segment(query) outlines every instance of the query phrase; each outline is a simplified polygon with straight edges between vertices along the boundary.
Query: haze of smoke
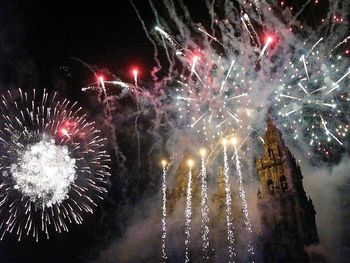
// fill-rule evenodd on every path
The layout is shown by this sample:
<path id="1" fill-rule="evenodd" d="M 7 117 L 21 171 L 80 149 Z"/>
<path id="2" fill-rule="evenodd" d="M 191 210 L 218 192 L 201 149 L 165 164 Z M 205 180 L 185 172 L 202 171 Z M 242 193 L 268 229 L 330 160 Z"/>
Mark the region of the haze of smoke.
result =
<path id="1" fill-rule="evenodd" d="M 350 192 L 350 159 L 348 155 L 345 155 L 338 164 L 329 167 L 325 166 L 321 167 L 317 167 L 311 166 L 307 163 L 303 162 L 301 166 L 304 178 L 305 191 L 311 196 L 317 213 L 316 218 L 321 245 L 322 247 L 317 250 L 324 250 L 324 253 L 330 257 L 332 262 L 347 262 L 350 251 L 350 234 L 348 221 L 349 219 Z"/>

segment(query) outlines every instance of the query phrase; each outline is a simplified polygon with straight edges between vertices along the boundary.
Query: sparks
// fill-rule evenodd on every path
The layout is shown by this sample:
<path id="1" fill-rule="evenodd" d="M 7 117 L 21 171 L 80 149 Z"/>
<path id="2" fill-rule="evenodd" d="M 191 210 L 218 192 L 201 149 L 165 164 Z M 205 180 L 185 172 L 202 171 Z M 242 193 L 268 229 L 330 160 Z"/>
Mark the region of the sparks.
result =
<path id="1" fill-rule="evenodd" d="M 209 217 L 208 198 L 207 187 L 208 189 L 207 182 L 207 176 L 205 160 L 205 155 L 206 153 L 204 149 L 201 149 L 201 173 L 200 171 L 201 179 L 201 223 L 202 245 L 202 250 L 203 254 L 202 257 L 204 262 L 209 262 L 209 248 L 210 244 L 209 237 Z"/>
<path id="2" fill-rule="evenodd" d="M 245 190 L 243 184 L 243 178 L 242 173 L 241 166 L 237 149 L 237 139 L 234 137 L 232 141 L 234 148 L 235 163 L 236 167 L 237 178 L 239 186 L 239 193 L 241 200 L 242 208 L 244 217 L 244 221 L 246 229 L 246 230 L 249 234 L 250 235 L 248 243 L 248 253 L 250 254 L 251 258 L 251 262 L 254 262 L 254 247 L 251 240 L 252 236 L 252 228 L 251 221 L 249 216 L 248 207 L 248 203 L 247 203 Z"/>
<path id="3" fill-rule="evenodd" d="M 80 114 L 81 108 L 77 108 L 76 104 L 66 100 L 60 101 L 56 92 L 51 96 L 44 91 L 41 98 L 36 90 L 25 92 L 19 89 L 4 96 L 0 104 L 1 117 L 0 136 L 2 153 L 0 160 L 0 172 L 2 183 L 0 190 L 3 197 L 0 207 L 1 219 L 1 239 L 7 233 L 15 232 L 20 240 L 24 234 L 29 235 L 38 241 L 41 233 L 45 234 L 48 239 L 51 231 L 61 232 L 68 231 L 68 223 L 82 224 L 83 220 L 83 213 L 93 213 L 93 207 L 97 205 L 96 200 L 103 199 L 106 189 L 106 180 L 109 175 L 109 166 L 110 158 L 105 149 L 105 143 L 106 139 L 101 136 L 100 131 L 95 128 L 93 123 L 87 121 L 84 115 Z"/>
<path id="4" fill-rule="evenodd" d="M 231 187 L 229 179 L 229 169 L 227 151 L 227 141 L 225 138 L 223 141 L 224 167 L 224 179 L 225 183 L 226 203 L 226 218 L 227 232 L 228 246 L 229 258 L 229 262 L 235 262 L 236 252 L 235 254 L 234 241 L 234 228 L 232 214 L 232 206 Z"/>
<path id="5" fill-rule="evenodd" d="M 167 218 L 166 199 L 167 201 L 166 190 L 166 162 L 164 159 L 162 162 L 163 169 L 162 184 L 162 221 L 161 219 L 162 227 L 162 256 L 163 262 L 166 262 L 167 258 L 166 247 L 167 227 L 166 218 Z"/>
<path id="6" fill-rule="evenodd" d="M 189 168 L 188 177 L 187 191 L 186 198 L 185 219 L 185 261 L 186 263 L 190 262 L 189 251 L 190 240 L 191 234 L 191 230 L 192 210 L 192 170 L 193 162 L 192 160 L 188 160 L 188 164 Z"/>

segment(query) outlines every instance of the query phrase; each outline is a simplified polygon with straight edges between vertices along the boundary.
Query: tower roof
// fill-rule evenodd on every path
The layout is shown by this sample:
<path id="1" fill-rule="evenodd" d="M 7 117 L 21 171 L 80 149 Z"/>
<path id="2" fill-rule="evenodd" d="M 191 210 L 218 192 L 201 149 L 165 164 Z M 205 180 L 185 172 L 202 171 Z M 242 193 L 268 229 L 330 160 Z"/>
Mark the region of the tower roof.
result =
<path id="1" fill-rule="evenodd" d="M 271 144 L 276 143 L 279 145 L 284 146 L 284 142 L 282 138 L 282 135 L 280 131 L 275 125 L 271 117 L 270 116 L 267 118 L 267 122 L 266 131 L 263 137 L 264 139 L 265 145 L 267 145 L 267 146 Z"/>

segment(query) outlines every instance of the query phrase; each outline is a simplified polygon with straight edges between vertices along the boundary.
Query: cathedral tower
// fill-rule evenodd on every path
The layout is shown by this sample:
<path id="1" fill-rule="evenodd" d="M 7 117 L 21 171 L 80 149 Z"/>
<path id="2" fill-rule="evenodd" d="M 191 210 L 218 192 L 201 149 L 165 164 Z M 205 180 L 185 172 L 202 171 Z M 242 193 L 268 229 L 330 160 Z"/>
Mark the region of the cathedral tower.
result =
<path id="1" fill-rule="evenodd" d="M 285 145 L 280 132 L 274 125 L 270 117 L 267 122 L 267 128 L 264 138 L 264 152 L 257 160 L 257 169 L 260 182 L 260 187 L 258 191 L 258 207 L 260 214 L 262 228 L 263 256 L 264 262 L 291 262 L 295 263 L 302 262 L 324 262 L 318 257 L 308 255 L 305 251 L 305 247 L 319 242 L 315 219 L 315 210 L 311 199 L 307 197 L 303 187 L 301 170 L 295 159 L 289 150 Z"/>

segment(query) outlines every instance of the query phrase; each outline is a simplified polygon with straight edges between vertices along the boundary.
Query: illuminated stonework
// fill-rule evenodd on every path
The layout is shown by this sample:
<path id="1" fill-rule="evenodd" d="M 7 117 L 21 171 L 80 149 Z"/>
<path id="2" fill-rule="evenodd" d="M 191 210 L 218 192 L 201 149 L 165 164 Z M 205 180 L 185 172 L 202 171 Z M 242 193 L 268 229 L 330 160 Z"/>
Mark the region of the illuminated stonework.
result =
<path id="1" fill-rule="evenodd" d="M 322 255 L 307 254 L 304 248 L 310 245 L 319 243 L 315 219 L 315 211 L 311 198 L 307 197 L 303 187 L 302 181 L 303 177 L 300 168 L 295 159 L 289 150 L 285 145 L 280 131 L 274 125 L 271 119 L 268 119 L 266 132 L 264 136 L 264 152 L 257 160 L 257 169 L 260 182 L 260 187 L 258 191 L 258 207 L 260 214 L 262 230 L 262 239 L 263 261 L 266 262 L 325 262 Z"/>

